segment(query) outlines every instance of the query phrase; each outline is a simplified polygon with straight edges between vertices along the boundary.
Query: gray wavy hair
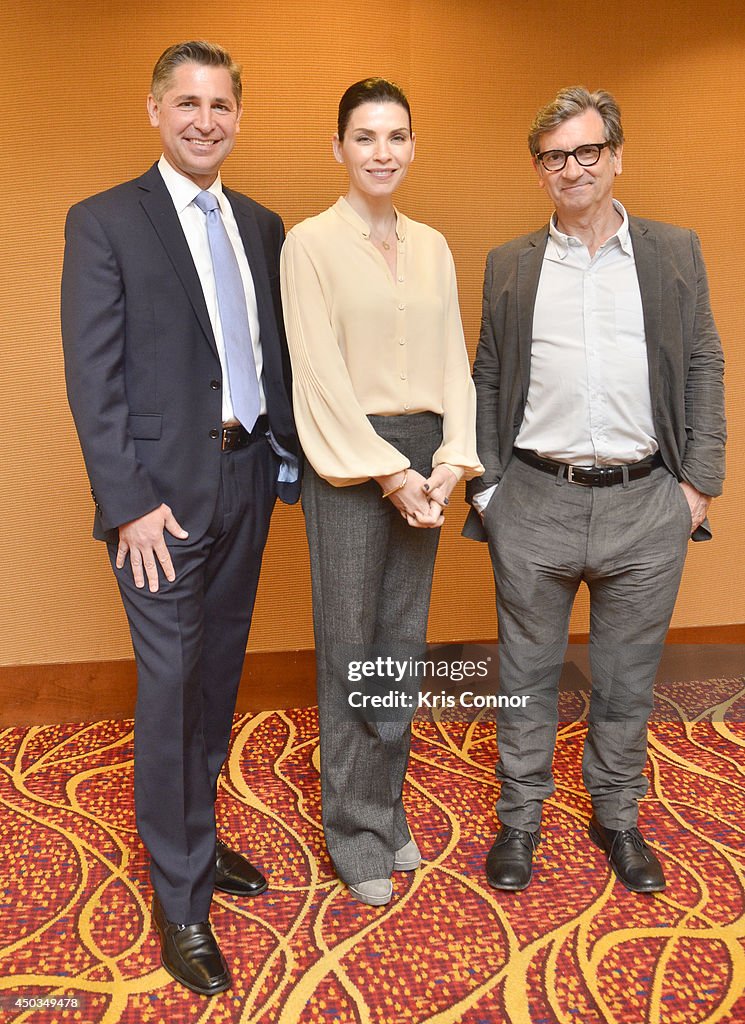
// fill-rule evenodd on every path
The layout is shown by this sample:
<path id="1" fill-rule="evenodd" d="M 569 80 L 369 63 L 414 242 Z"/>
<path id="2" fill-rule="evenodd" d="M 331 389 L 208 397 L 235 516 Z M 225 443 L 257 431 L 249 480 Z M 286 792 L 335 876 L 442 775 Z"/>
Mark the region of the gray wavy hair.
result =
<path id="1" fill-rule="evenodd" d="M 605 133 L 605 141 L 610 142 L 613 151 L 622 146 L 624 139 L 620 109 L 614 97 L 604 90 L 588 91 L 584 86 L 573 86 L 560 89 L 553 100 L 538 111 L 528 132 L 528 143 L 531 154 L 534 158 L 540 151 L 539 139 L 542 134 L 552 130 L 567 120 L 592 109 L 596 110 L 602 119 Z"/>

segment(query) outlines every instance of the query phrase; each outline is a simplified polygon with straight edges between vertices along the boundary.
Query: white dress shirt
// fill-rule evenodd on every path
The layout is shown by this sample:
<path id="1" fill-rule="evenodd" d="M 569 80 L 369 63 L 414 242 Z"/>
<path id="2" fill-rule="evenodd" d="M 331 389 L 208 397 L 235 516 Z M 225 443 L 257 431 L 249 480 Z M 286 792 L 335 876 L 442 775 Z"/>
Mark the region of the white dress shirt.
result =
<path id="1" fill-rule="evenodd" d="M 552 217 L 534 311 L 529 392 L 516 445 L 552 459 L 581 466 L 615 465 L 639 461 L 657 450 L 652 413 L 642 303 L 626 212 L 619 202 L 614 204 L 624 220 L 616 233 L 604 242 L 592 258 L 584 243 L 557 230 Z"/>
<path id="2" fill-rule="evenodd" d="M 207 232 L 206 215 L 192 202 L 202 190 L 197 184 L 177 171 L 161 155 L 158 168 L 172 199 L 186 238 L 199 277 L 215 340 L 222 371 L 222 422 L 235 421 L 222 330 L 220 322 L 212 262 Z M 222 190 L 220 175 L 208 189 L 217 198 L 225 227 L 236 255 L 244 289 L 260 394 L 260 414 L 266 413 L 266 400 L 261 378 L 263 362 L 260 340 L 260 330 L 255 287 L 233 211 Z"/>

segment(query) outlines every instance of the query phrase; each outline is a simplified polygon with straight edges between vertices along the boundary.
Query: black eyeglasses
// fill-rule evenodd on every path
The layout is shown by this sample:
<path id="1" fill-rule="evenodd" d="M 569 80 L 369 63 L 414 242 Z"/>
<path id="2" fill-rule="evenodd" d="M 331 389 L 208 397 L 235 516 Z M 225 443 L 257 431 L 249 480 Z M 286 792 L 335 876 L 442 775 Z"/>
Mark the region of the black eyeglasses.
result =
<path id="1" fill-rule="evenodd" d="M 573 157 L 580 166 L 587 167 L 592 166 L 599 161 L 602 150 L 610 145 L 609 140 L 601 144 L 585 144 L 571 151 L 551 150 L 536 154 L 535 159 L 540 162 L 545 169 L 552 172 L 563 170 L 569 157 Z"/>

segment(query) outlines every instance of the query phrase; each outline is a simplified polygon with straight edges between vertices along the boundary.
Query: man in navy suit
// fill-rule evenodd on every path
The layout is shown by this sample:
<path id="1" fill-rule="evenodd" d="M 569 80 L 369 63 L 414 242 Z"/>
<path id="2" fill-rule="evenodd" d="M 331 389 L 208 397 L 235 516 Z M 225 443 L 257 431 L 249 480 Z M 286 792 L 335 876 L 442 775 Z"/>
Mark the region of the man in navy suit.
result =
<path id="1" fill-rule="evenodd" d="M 278 279 L 283 227 L 279 216 L 221 185 L 220 167 L 233 148 L 242 113 L 240 69 L 223 48 L 200 41 L 169 46 L 155 66 L 147 107 L 151 124 L 159 129 L 164 155 L 141 177 L 76 204 L 68 214 L 62 290 L 62 325 L 68 393 L 96 503 L 94 536 L 106 542 L 128 618 L 139 672 L 135 722 L 135 796 L 138 830 L 150 853 L 154 916 L 166 970 L 190 989 L 209 995 L 229 988 L 231 978 L 208 921 L 213 887 L 236 895 L 255 896 L 268 885 L 258 870 L 216 838 L 215 803 L 218 777 L 226 755 L 262 557 L 275 498 L 296 502 L 299 491 L 298 449 L 290 403 L 290 371 L 282 324 Z M 258 397 L 248 423 L 242 423 L 232 401 L 239 386 L 225 349 L 228 327 L 220 295 L 220 265 L 213 261 L 207 214 L 197 200 L 217 207 L 218 228 L 229 240 L 236 287 L 228 294 L 240 297 L 245 335 L 241 343 L 255 366 Z"/>

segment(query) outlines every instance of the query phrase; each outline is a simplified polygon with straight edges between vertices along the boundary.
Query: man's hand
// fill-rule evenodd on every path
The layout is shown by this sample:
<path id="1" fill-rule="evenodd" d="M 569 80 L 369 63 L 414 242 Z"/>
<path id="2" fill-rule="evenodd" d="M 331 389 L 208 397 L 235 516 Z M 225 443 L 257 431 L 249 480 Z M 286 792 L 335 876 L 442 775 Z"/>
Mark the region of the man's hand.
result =
<path id="1" fill-rule="evenodd" d="M 444 521 L 440 505 L 430 501 L 424 489 L 426 482 L 425 478 L 415 470 L 409 468 L 406 472 L 406 483 L 404 487 L 391 493 L 388 498 L 411 527 L 432 528 L 441 526 Z M 404 470 L 394 474 L 376 478 L 384 493 L 397 487 L 402 482 Z"/>
<path id="2" fill-rule="evenodd" d="M 172 583 L 175 579 L 175 573 L 170 555 L 164 539 L 164 530 L 181 539 L 187 539 L 188 533 L 180 526 L 167 505 L 162 505 L 143 516 L 119 526 L 119 541 L 116 559 L 116 568 L 123 568 L 128 552 L 135 584 L 139 589 L 144 587 L 146 574 L 150 591 L 154 593 L 159 590 L 158 567 L 159 562 L 167 580 Z"/>
<path id="3" fill-rule="evenodd" d="M 699 527 L 707 515 L 709 506 L 712 500 L 711 496 L 704 494 L 696 489 L 693 485 L 686 481 L 681 481 L 679 485 L 683 491 L 690 509 L 692 523 L 691 530 L 691 535 Z"/>

